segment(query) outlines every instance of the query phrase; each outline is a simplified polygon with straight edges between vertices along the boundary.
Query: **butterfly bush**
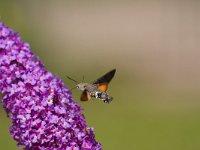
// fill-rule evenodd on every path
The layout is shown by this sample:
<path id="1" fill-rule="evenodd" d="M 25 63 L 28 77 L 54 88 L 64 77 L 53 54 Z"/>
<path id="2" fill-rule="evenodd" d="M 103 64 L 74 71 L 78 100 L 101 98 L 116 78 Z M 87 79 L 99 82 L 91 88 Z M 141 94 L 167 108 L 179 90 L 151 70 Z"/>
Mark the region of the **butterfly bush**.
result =
<path id="1" fill-rule="evenodd" d="M 43 63 L 31 51 L 29 44 L 22 41 L 17 33 L 0 22 L 0 90 L 2 94 L 2 103 L 8 115 L 12 119 L 12 124 L 10 128 L 10 132 L 13 138 L 18 142 L 18 146 L 26 150 L 100 150 L 102 149 L 101 145 L 95 139 L 93 131 L 93 128 L 88 128 L 86 124 L 84 116 L 82 115 L 80 106 L 74 101 L 70 92 L 64 85 L 62 81 L 58 77 L 54 77 L 51 73 L 45 70 Z"/>

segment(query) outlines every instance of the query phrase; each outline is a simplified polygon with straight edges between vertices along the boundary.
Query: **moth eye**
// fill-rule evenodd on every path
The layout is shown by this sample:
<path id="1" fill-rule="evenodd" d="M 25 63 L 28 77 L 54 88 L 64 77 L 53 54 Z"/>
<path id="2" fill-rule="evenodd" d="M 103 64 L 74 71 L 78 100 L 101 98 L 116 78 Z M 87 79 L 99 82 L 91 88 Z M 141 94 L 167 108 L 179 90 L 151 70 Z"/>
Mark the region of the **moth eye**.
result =
<path id="1" fill-rule="evenodd" d="M 76 88 L 79 88 L 79 86 L 76 86 Z"/>

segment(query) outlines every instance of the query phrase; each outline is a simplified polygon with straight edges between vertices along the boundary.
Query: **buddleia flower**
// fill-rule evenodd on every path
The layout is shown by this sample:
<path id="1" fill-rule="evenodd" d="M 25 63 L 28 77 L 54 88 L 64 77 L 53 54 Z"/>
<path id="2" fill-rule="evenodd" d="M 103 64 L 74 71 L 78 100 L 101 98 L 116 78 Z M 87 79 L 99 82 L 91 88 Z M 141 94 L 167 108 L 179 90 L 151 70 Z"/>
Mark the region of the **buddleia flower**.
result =
<path id="1" fill-rule="evenodd" d="M 26 150 L 102 150 L 101 144 L 96 141 L 92 128 L 88 128 L 84 117 L 81 113 L 81 108 L 74 100 L 69 90 L 64 85 L 62 81 L 44 68 L 44 64 L 39 59 L 39 58 L 32 53 L 29 44 L 22 41 L 17 33 L 0 22 L 0 90 L 2 94 L 2 99 L 1 101 L 8 115 L 12 119 L 12 124 L 10 128 L 10 132 L 13 138 L 18 142 L 18 146 Z"/>

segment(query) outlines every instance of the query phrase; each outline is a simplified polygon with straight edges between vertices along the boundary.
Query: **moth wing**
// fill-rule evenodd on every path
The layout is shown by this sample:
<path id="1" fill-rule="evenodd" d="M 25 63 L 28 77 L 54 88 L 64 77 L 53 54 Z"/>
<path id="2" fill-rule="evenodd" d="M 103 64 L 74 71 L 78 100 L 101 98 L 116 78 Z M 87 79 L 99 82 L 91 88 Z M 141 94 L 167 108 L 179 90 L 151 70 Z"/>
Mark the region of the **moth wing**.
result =
<path id="1" fill-rule="evenodd" d="M 80 100 L 83 101 L 87 101 L 91 99 L 91 97 L 87 91 L 85 89 L 81 95 Z"/>
<path id="2" fill-rule="evenodd" d="M 96 80 L 91 83 L 95 84 L 99 84 L 108 83 L 111 81 L 115 74 L 116 70 L 117 69 L 114 69 L 110 71 Z"/>
<path id="3" fill-rule="evenodd" d="M 110 71 L 101 77 L 91 83 L 94 84 L 98 85 L 98 89 L 104 91 L 106 91 L 108 87 L 109 82 L 111 81 L 115 74 L 116 70 L 117 69 L 114 69 Z"/>
<path id="4" fill-rule="evenodd" d="M 106 90 L 107 92 L 108 84 L 109 83 L 103 83 L 98 85 L 98 89 L 105 92 Z"/>

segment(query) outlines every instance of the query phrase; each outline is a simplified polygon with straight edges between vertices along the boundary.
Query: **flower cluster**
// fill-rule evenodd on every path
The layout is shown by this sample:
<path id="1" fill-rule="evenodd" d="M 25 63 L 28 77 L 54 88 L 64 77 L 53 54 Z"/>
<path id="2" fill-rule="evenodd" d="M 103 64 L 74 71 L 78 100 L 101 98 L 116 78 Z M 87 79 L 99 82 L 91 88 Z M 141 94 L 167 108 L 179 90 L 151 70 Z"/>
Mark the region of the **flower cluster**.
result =
<path id="1" fill-rule="evenodd" d="M 40 60 L 31 52 L 29 44 L 22 41 L 17 33 L 0 22 L 0 90 L 3 96 L 2 101 L 5 110 L 12 120 L 12 124 L 10 128 L 11 136 L 19 143 L 17 144 L 27 150 L 98 150 L 102 150 L 101 144 L 95 141 L 93 129 L 87 127 L 84 116 L 81 113 L 81 109 L 73 99 L 69 90 L 64 85 L 62 81 L 58 77 L 54 77 L 51 73 L 44 69 L 44 66 Z"/>

